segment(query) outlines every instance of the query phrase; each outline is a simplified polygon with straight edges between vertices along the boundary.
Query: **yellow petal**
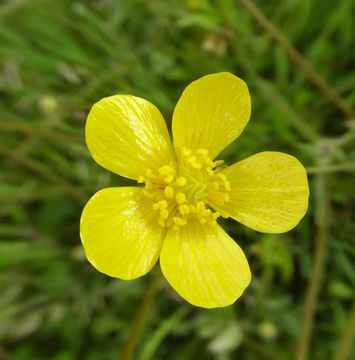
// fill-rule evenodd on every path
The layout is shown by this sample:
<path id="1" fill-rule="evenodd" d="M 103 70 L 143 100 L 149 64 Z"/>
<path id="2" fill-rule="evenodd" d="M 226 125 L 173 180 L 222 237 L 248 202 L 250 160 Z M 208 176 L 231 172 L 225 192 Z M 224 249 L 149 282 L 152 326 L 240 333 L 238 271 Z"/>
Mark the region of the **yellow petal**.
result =
<path id="1" fill-rule="evenodd" d="M 177 104 L 173 114 L 172 127 L 175 149 L 184 146 L 193 150 L 201 148 L 208 149 L 213 160 L 221 151 L 240 135 L 249 120 L 251 109 L 251 102 L 249 92 L 245 82 L 233 74 L 227 72 L 223 72 L 205 76 L 193 82 L 187 86 Z"/>
<path id="2" fill-rule="evenodd" d="M 94 104 L 88 116 L 86 126 L 86 140 L 89 150 L 96 162 L 106 169 L 123 176 L 138 180 L 140 176 L 145 174 L 147 169 L 156 169 L 175 160 L 175 156 L 165 121 L 157 108 L 152 104 L 144 99 L 128 95 L 117 95 L 105 98 Z"/>
<path id="3" fill-rule="evenodd" d="M 80 235 L 88 259 L 96 269 L 110 276 L 127 280 L 136 278 L 145 274 L 153 267 L 159 257 L 162 241 L 165 235 L 164 229 L 158 226 L 148 198 L 143 195 L 143 188 L 123 187 L 121 188 L 106 188 L 96 193 L 85 206 L 80 220 Z"/>
<path id="4" fill-rule="evenodd" d="M 308 206 L 309 191 L 306 171 L 301 163 L 294 157 L 284 153 L 276 152 L 261 152 L 235 164 L 225 169 L 222 173 L 225 174 L 231 185 L 231 191 L 229 194 L 229 200 L 221 210 L 225 211 L 230 216 L 241 223 L 251 228 L 261 232 L 272 233 L 280 233 L 288 231 L 295 227 L 306 213 Z"/>
<path id="5" fill-rule="evenodd" d="M 207 308 L 221 307 L 232 304 L 243 292 L 250 282 L 251 276 L 248 263 L 242 250 L 226 232 L 217 225 L 200 224 L 197 220 L 190 220 L 186 226 L 181 227 L 179 231 L 169 230 L 162 249 L 160 260 L 161 269 L 168 282 L 184 299 L 194 305 Z"/>

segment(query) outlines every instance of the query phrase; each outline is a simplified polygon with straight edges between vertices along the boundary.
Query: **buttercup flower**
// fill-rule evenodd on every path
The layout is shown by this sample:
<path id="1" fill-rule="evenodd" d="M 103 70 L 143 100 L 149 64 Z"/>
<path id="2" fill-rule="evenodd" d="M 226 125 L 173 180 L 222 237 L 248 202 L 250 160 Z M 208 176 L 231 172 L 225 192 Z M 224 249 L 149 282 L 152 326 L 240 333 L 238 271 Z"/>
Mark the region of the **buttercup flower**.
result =
<path id="1" fill-rule="evenodd" d="M 215 222 L 219 216 L 230 217 L 255 230 L 268 233 L 282 233 L 294 228 L 306 213 L 309 193 L 306 171 L 300 162 L 292 156 L 279 152 L 260 152 L 228 167 L 222 165 L 223 161 L 215 159 L 219 153 L 241 134 L 250 117 L 251 103 L 247 86 L 244 81 L 230 73 L 224 72 L 205 76 L 193 82 L 185 89 L 174 110 L 172 122 L 173 146 L 163 116 L 154 105 L 144 99 L 128 95 L 117 95 L 102 99 L 91 108 L 86 125 L 86 141 L 90 152 L 97 163 L 116 174 L 136 180 L 145 186 L 108 188 L 99 191 L 89 201 L 83 210 L 80 226 L 81 239 L 88 259 L 98 270 L 110 276 L 127 280 L 143 276 L 155 265 L 159 257 L 162 271 L 170 285 L 185 299 L 192 304 L 208 308 L 225 306 L 234 302 L 250 283 L 251 277 L 249 266 L 241 247 Z"/>

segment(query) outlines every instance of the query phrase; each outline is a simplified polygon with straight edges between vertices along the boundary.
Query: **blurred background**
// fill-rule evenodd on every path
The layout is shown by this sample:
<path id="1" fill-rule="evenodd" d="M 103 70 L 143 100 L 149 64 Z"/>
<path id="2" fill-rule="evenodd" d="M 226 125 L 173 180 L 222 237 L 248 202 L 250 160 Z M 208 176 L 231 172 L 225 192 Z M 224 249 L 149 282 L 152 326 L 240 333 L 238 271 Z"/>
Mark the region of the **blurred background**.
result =
<path id="1" fill-rule="evenodd" d="M 354 118 L 355 96 L 355 2 L 351 0 L 267 0 L 214 0 L 94 0 L 90 1 L 48 0 L 0 0 L 0 360 L 133 359 L 143 360 L 234 359 L 354 359 L 355 313 L 355 133 Z M 162 277 L 158 266 L 148 276 L 128 282 L 110 278 L 96 271 L 86 260 L 79 237 L 79 220 L 84 203 L 99 189 L 133 183 L 99 167 L 90 156 L 84 141 L 85 118 L 93 103 L 106 96 L 125 92 L 148 99 L 162 111 L 169 127 L 174 106 L 186 84 L 201 76 L 220 71 L 229 71 L 244 79 L 249 86 L 253 104 L 251 120 L 243 134 L 220 156 L 230 164 L 260 151 L 277 150 L 294 155 L 307 167 L 311 191 L 309 212 L 293 231 L 279 235 L 257 233 L 233 221 L 224 221 L 224 226 L 246 253 L 253 275 L 251 285 L 233 306 L 210 310 L 194 307 L 179 298 Z M 151 283 L 152 276 L 158 279 L 154 295 Z"/>

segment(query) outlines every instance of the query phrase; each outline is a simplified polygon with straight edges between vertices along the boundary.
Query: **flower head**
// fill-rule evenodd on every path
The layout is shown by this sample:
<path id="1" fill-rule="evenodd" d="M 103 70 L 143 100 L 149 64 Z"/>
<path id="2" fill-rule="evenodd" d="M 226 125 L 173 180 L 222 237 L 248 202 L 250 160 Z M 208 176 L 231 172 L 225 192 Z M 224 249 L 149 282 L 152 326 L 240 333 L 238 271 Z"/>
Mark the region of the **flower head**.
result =
<path id="1" fill-rule="evenodd" d="M 83 211 L 80 226 L 81 239 L 88 259 L 97 269 L 111 276 L 127 280 L 142 276 L 152 268 L 160 256 L 160 264 L 163 274 L 174 289 L 185 299 L 195 305 L 209 308 L 229 305 L 239 297 L 250 283 L 251 277 L 249 266 L 244 254 L 238 245 L 217 223 L 218 216 L 230 217 L 258 231 L 270 233 L 280 233 L 292 229 L 306 213 L 309 193 L 306 172 L 300 162 L 292 156 L 278 152 L 262 152 L 227 167 L 222 165 L 223 161 L 215 159 L 219 153 L 240 135 L 249 120 L 251 108 L 250 96 L 246 84 L 239 78 L 229 73 L 219 73 L 206 76 L 191 83 L 184 91 L 174 111 L 172 123 L 173 146 L 164 120 L 158 109 L 146 100 L 129 95 L 117 95 L 102 99 L 91 108 L 86 125 L 86 141 L 93 158 L 103 167 L 118 174 L 136 180 L 144 186 L 113 188 L 106 188 L 96 193 L 89 201 Z"/>

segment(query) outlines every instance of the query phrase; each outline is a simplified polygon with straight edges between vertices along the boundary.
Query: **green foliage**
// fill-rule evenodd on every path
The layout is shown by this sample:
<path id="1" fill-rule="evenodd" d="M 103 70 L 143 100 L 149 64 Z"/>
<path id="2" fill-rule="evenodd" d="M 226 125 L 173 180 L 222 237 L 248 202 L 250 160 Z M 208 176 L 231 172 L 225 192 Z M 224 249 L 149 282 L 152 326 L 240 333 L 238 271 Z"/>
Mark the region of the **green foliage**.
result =
<path id="1" fill-rule="evenodd" d="M 313 175 L 328 166 L 347 164 L 354 169 L 355 155 L 354 140 L 341 147 L 330 142 L 319 146 L 319 139 L 338 137 L 354 126 L 305 75 L 279 44 L 275 42 L 236 1 L 180 0 L 100 0 L 82 1 L 60 0 L 3 0 L 0 6 L 0 359 L 9 360 L 74 359 L 107 360 L 119 358 L 141 298 L 151 275 L 129 282 L 112 279 L 96 271 L 85 258 L 79 236 L 79 221 L 82 207 L 92 194 L 103 187 L 128 185 L 132 182 L 105 171 L 92 160 L 84 142 L 85 118 L 92 104 L 103 97 L 118 93 L 129 93 L 148 99 L 160 108 L 169 124 L 174 106 L 184 87 L 191 81 L 205 74 L 221 71 L 231 71 L 248 82 L 253 104 L 251 122 L 240 138 L 224 151 L 223 158 L 232 163 L 260 151 L 277 150 L 296 155 L 310 170 L 311 199 L 309 212 L 297 228 L 286 234 L 266 235 L 252 231 L 234 222 L 225 221 L 227 229 L 245 251 L 253 273 L 252 283 L 240 300 L 229 308 L 209 310 L 195 308 L 178 298 L 162 278 L 134 357 L 139 360 L 162 359 L 290 359 L 296 353 L 308 280 L 313 276 L 313 253 L 317 229 L 315 213 L 322 196 L 328 196 L 332 210 L 326 218 L 329 229 L 326 258 L 310 356 L 314 360 L 329 359 L 338 349 L 340 336 L 346 332 L 351 304 L 355 298 L 355 218 L 354 214 L 355 194 L 354 177 L 348 172 L 329 172 L 327 194 L 320 192 Z M 355 107 L 354 3 L 350 0 L 260 1 L 256 3 L 282 32 L 341 94 L 350 106 Z"/>

